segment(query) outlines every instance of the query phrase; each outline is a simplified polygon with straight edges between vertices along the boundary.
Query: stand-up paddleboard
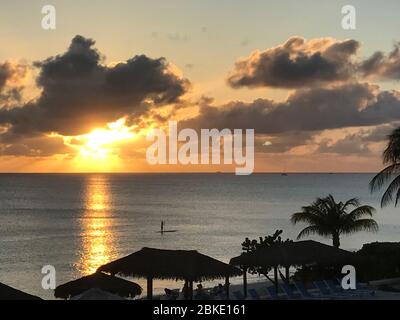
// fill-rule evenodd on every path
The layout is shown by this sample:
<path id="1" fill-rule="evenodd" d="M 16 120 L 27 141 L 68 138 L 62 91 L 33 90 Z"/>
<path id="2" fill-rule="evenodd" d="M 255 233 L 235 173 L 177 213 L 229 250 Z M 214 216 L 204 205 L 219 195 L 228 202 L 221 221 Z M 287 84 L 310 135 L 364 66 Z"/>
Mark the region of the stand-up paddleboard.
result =
<path id="1" fill-rule="evenodd" d="M 167 230 L 163 231 L 156 231 L 156 233 L 173 233 L 179 231 L 177 230 Z"/>
<path id="2" fill-rule="evenodd" d="M 167 233 L 173 233 L 178 231 L 176 230 L 166 230 L 165 227 L 165 222 L 163 219 L 161 222 L 161 230 L 156 232 L 158 233 L 162 233 L 160 234 Z"/>

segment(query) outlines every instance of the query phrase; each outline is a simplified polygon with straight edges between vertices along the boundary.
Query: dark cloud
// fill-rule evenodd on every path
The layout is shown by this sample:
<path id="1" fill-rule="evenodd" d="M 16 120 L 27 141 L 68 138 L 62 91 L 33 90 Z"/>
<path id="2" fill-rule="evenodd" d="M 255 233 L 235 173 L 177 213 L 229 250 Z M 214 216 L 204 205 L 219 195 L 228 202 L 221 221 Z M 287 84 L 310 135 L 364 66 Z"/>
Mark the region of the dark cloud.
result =
<path id="1" fill-rule="evenodd" d="M 368 156 L 374 153 L 372 146 L 378 143 L 385 143 L 387 137 L 400 123 L 393 123 L 371 127 L 359 129 L 355 133 L 347 134 L 343 137 L 339 139 L 324 138 L 318 142 L 317 138 L 322 131 L 312 131 L 286 132 L 274 135 L 257 135 L 255 142 L 256 152 L 269 153 L 281 153 L 290 151 L 294 148 L 301 146 L 308 146 L 317 147 L 313 153 L 318 154 L 324 153 L 331 154 Z"/>
<path id="2" fill-rule="evenodd" d="M 4 108 L 0 110 L 0 123 L 12 125 L 10 129 L 14 134 L 24 134 L 56 132 L 65 135 L 73 135 L 85 133 L 95 126 L 101 126 L 106 123 L 127 115 L 141 116 L 148 111 L 148 105 L 152 107 L 177 102 L 187 89 L 189 81 L 179 77 L 171 71 L 165 59 L 152 59 L 144 55 L 138 55 L 128 60 L 112 66 L 106 66 L 102 63 L 104 59 L 98 50 L 94 48 L 94 41 L 80 36 L 76 36 L 65 53 L 47 59 L 35 64 L 40 70 L 37 83 L 42 92 L 38 99 L 16 108 Z"/>
<path id="3" fill-rule="evenodd" d="M 308 90 L 301 90 L 294 93 L 285 102 L 278 102 L 262 99 L 258 99 L 250 103 L 240 102 L 233 102 L 220 106 L 203 105 L 198 116 L 187 121 L 184 125 L 185 127 L 206 128 L 254 128 L 256 133 L 275 134 L 293 131 L 316 131 L 349 127 L 378 125 L 400 120 L 400 93 L 395 91 L 379 91 L 379 87 L 366 84 L 359 84 L 355 83 L 332 88 L 316 88 Z"/>
<path id="4" fill-rule="evenodd" d="M 20 102 L 22 98 L 22 93 L 23 87 L 19 87 L 15 88 L 10 88 L 6 90 L 2 93 L 0 93 L 0 105 L 13 105 L 16 103 Z"/>
<path id="5" fill-rule="evenodd" d="M 306 145 L 312 142 L 314 137 L 317 133 L 315 132 L 305 132 L 307 131 L 297 132 L 293 131 L 291 132 L 287 132 L 275 135 L 257 135 L 255 142 L 255 151 L 263 153 L 281 153 L 289 151 L 293 148 Z"/>
<path id="6" fill-rule="evenodd" d="M 27 72 L 27 66 L 23 64 L 20 64 L 8 62 L 3 62 L 5 63 L 0 64 L 0 105 L 10 105 L 21 100 L 21 92 L 23 87 L 20 83 L 25 76 Z"/>
<path id="7" fill-rule="evenodd" d="M 5 85 L 7 81 L 11 76 L 11 71 L 8 63 L 2 63 L 4 64 L 0 64 L 0 92 L 2 91 L 5 86 Z"/>
<path id="8" fill-rule="evenodd" d="M 252 87 L 298 88 L 320 85 L 326 83 L 338 82 L 348 80 L 353 77 L 354 69 L 353 58 L 356 54 L 360 44 L 354 40 L 339 41 L 331 39 L 316 39 L 308 41 L 300 37 L 292 37 L 283 44 L 273 48 L 268 49 L 262 52 L 258 51 L 253 52 L 250 56 L 237 61 L 234 69 L 228 77 L 228 82 L 232 87 L 237 88 L 246 86 Z"/>
<path id="9" fill-rule="evenodd" d="M 366 156 L 372 153 L 371 145 L 378 143 L 384 143 L 387 139 L 388 135 L 397 127 L 398 127 L 398 123 L 394 123 L 392 124 L 387 124 L 365 129 L 361 129 L 354 133 L 348 134 L 342 138 L 336 141 L 327 138 L 322 140 L 319 144 L 319 148 L 315 151 L 318 153 L 329 153 Z"/>
<path id="10" fill-rule="evenodd" d="M 398 128 L 400 124 L 398 122 L 394 122 L 390 124 L 381 125 L 367 130 L 363 130 L 362 129 L 361 134 L 363 141 L 373 143 L 382 142 L 386 142 L 387 139 L 394 129 Z"/>
<path id="11" fill-rule="evenodd" d="M 333 143 L 330 139 L 325 139 L 321 141 L 317 150 L 316 149 L 316 153 L 329 153 L 349 155 L 367 155 L 371 153 L 368 143 L 364 140 L 362 136 L 358 134 L 350 134 L 339 140 Z"/>
<path id="12" fill-rule="evenodd" d="M 379 51 L 374 53 L 373 55 L 361 63 L 359 69 L 363 76 L 366 77 L 378 78 L 390 80 L 391 79 L 400 79 L 400 43 L 396 43 L 393 50 L 388 54 Z"/>
<path id="13" fill-rule="evenodd" d="M 38 137 L 26 137 L 22 140 L 16 141 L 11 144 L 2 144 L 0 147 L 0 155 L 7 156 L 17 156 L 40 157 L 45 157 L 57 154 L 62 154 L 64 155 L 74 151 L 69 147 L 64 144 L 62 137 L 54 137 L 40 136 Z"/>
<path id="14" fill-rule="evenodd" d="M 5 89 L 10 82 L 16 84 L 23 78 L 24 78 L 27 72 L 27 67 L 25 64 L 6 61 L 7 62 L 1 63 L 0 64 L 0 93 Z"/>

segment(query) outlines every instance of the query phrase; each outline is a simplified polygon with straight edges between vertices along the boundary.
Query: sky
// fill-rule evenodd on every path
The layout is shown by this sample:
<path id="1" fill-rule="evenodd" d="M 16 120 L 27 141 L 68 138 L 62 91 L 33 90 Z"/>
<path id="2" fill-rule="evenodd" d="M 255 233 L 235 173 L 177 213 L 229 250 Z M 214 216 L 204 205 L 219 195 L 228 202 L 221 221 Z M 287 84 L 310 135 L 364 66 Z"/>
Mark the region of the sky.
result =
<path id="1" fill-rule="evenodd" d="M 2 0 L 0 15 L 0 167 L 0 172 L 168 172 L 231 171 L 233 166 L 203 165 L 150 165 L 145 158 L 149 143 L 145 138 L 152 128 L 166 128 L 169 121 L 178 121 L 180 128 L 204 129 L 208 128 L 255 129 L 255 172 L 374 172 L 382 167 L 381 154 L 385 147 L 386 137 L 400 122 L 400 94 L 398 82 L 400 78 L 400 54 L 398 47 L 400 22 L 396 15 L 400 8 L 399 1 L 354 0 L 350 1 L 255 1 L 224 0 L 216 1 L 132 1 L 44 1 Z M 56 7 L 56 30 L 44 30 L 41 25 L 43 6 L 48 4 Z M 356 30 L 342 29 L 342 6 L 351 4 L 356 10 Z"/>

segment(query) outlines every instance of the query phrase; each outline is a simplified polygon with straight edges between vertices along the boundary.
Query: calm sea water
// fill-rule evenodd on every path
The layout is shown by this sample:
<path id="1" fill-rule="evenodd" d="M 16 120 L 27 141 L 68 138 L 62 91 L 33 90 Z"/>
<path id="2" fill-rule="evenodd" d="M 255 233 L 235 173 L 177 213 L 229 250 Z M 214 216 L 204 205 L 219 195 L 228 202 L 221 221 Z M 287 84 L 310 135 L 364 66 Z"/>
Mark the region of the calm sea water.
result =
<path id="1" fill-rule="evenodd" d="M 343 248 L 360 249 L 363 243 L 375 241 L 400 241 L 400 210 L 395 208 L 379 209 L 379 195 L 370 195 L 368 189 L 371 174 L 291 174 L 284 176 L 277 174 L 256 174 L 244 177 L 225 174 L 49 174 L 1 174 L 0 181 L 0 281 L 44 298 L 52 298 L 52 293 L 41 288 L 41 267 L 50 263 L 56 267 L 58 285 L 94 271 L 98 266 L 114 259 L 131 253 L 145 246 L 172 249 L 195 249 L 226 262 L 241 252 L 241 243 L 245 237 L 257 237 L 273 233 L 278 228 L 284 230 L 283 237 L 295 238 L 302 226 L 291 226 L 289 219 L 291 214 L 317 197 L 332 193 L 337 200 L 346 200 L 355 196 L 377 208 L 376 219 L 380 225 L 379 233 L 361 233 L 341 239 Z M 161 220 L 166 221 L 166 229 L 178 229 L 177 233 L 159 234 Z M 174 283 L 155 282 L 156 291 L 168 286 L 182 286 Z M 330 239 L 312 238 L 330 244 Z"/>

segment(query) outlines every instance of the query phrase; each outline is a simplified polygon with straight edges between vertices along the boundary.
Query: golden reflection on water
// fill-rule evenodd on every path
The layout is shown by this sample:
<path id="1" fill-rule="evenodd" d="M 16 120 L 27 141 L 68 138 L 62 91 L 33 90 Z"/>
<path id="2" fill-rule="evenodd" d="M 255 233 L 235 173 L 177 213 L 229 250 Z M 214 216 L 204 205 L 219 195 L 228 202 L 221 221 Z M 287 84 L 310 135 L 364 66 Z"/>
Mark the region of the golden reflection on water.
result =
<path id="1" fill-rule="evenodd" d="M 112 218 L 110 214 L 111 200 L 111 196 L 109 188 L 109 182 L 106 175 L 89 175 L 87 179 L 84 197 L 85 205 L 85 211 L 81 221 L 81 228 L 82 246 L 80 256 L 80 260 L 78 268 L 81 273 L 85 275 L 94 273 L 98 267 L 112 260 L 115 256 L 115 248 L 113 245 Z"/>

